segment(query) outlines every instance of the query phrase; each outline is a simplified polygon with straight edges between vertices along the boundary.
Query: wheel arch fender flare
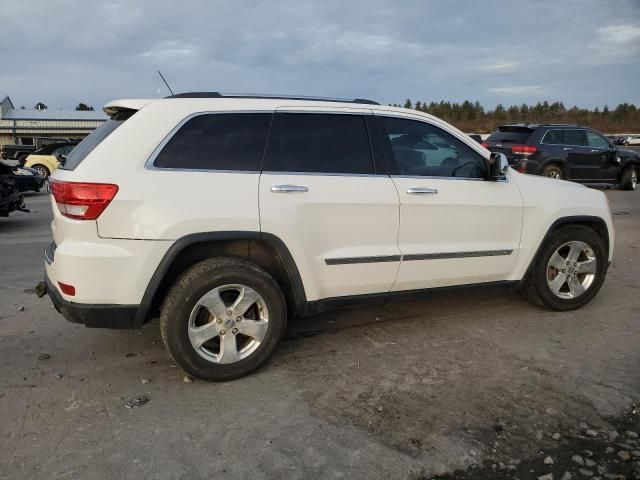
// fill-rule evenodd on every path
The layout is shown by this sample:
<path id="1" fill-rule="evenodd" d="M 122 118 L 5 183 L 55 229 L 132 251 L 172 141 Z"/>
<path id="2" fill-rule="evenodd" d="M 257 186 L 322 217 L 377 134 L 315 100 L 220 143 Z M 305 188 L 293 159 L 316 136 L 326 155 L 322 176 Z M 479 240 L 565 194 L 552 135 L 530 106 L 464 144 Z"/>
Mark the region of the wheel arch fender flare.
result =
<path id="1" fill-rule="evenodd" d="M 567 179 L 567 173 L 568 163 L 567 159 L 559 157 L 551 157 L 542 162 L 539 168 L 541 173 L 543 172 L 546 167 L 552 164 L 559 166 L 563 172 L 563 173 Z"/>
<path id="2" fill-rule="evenodd" d="M 610 243 L 609 230 L 606 222 L 602 217 L 587 215 L 577 215 L 561 217 L 552 222 L 536 249 L 535 253 L 530 260 L 524 275 L 522 279 L 525 280 L 529 275 L 542 249 L 552 236 L 553 232 L 565 225 L 581 225 L 593 228 L 600 235 L 604 242 L 608 260 L 610 253 Z"/>
<path id="3" fill-rule="evenodd" d="M 273 248 L 282 261 L 292 287 L 292 292 L 296 313 L 301 313 L 305 311 L 307 302 L 303 281 L 292 255 L 285 243 L 278 237 L 272 234 L 255 231 L 220 231 L 216 232 L 202 232 L 190 234 L 179 238 L 171 245 L 156 268 L 145 290 L 136 319 L 136 325 L 140 326 L 147 321 L 152 308 L 154 299 L 164 279 L 173 263 L 185 249 L 199 243 L 242 240 L 259 240 L 265 242 Z"/>

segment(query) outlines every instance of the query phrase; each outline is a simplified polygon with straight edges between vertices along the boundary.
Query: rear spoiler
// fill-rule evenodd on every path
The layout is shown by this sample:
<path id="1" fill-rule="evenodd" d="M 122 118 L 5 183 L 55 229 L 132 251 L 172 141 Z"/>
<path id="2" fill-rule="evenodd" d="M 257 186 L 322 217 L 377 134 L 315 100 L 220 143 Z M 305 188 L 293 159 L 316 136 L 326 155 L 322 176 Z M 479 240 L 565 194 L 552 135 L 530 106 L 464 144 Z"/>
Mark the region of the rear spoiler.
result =
<path id="1" fill-rule="evenodd" d="M 109 102 L 103 107 L 103 111 L 111 118 L 121 112 L 126 111 L 137 111 L 156 99 L 122 99 Z"/>

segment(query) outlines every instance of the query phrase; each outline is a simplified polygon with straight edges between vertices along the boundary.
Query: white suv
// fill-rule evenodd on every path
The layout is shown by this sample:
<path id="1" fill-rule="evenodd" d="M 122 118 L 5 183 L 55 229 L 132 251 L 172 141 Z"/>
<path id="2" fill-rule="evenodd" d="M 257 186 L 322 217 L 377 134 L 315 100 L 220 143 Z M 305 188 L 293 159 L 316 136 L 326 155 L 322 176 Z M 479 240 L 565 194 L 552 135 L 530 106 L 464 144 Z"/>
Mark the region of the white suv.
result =
<path id="1" fill-rule="evenodd" d="M 330 308 L 372 298 L 418 293 L 427 289 L 476 284 L 520 283 L 530 299 L 556 310 L 573 310 L 589 302 L 600 289 L 612 256 L 614 236 L 609 206 L 603 193 L 573 183 L 520 174 L 506 166 L 506 158 L 489 152 L 457 129 L 435 117 L 412 110 L 382 106 L 367 100 L 342 101 L 277 97 L 226 96 L 215 93 L 191 93 L 155 100 L 125 100 L 110 102 L 104 109 L 112 118 L 78 145 L 51 178 L 53 242 L 45 249 L 46 283 L 54 305 L 67 319 L 91 327 L 138 328 L 159 312 L 162 336 L 171 355 L 190 375 L 209 380 L 226 380 L 246 374 L 265 362 L 283 336 L 288 317 L 314 314 Z"/>

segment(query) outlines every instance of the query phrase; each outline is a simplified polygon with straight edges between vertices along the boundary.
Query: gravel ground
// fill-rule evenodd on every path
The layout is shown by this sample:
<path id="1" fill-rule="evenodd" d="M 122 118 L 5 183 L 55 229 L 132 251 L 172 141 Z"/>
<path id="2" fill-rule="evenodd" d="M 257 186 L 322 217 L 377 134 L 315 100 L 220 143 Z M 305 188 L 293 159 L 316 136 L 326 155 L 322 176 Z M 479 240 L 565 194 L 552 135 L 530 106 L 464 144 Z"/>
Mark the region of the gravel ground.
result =
<path id="1" fill-rule="evenodd" d="M 574 478 L 594 478 L 621 473 L 628 478 L 638 478 L 638 441 L 626 431 L 640 433 L 632 405 L 640 399 L 640 276 L 636 270 L 640 235 L 640 193 L 605 190 L 613 209 L 617 235 L 615 258 L 601 293 L 581 311 L 558 313 L 535 308 L 514 292 L 495 290 L 443 292 L 418 300 L 335 312 L 291 323 L 287 338 L 268 365 L 247 378 L 223 384 L 184 381 L 184 373 L 169 362 L 155 321 L 138 331 L 93 330 L 68 323 L 52 309 L 49 301 L 27 293 L 42 277 L 41 251 L 49 240 L 50 209 L 46 194 L 28 195 L 27 204 L 33 211 L 0 221 L 0 479 L 47 478 L 99 479 L 296 478 L 416 479 L 421 478 L 535 478 L 552 473 L 557 480 L 568 471 Z M 583 458 L 584 466 L 570 459 L 576 454 Z M 608 433 L 615 430 L 620 436 L 610 442 Z M 619 451 L 629 451 L 629 460 L 619 457 Z M 592 477 L 580 474 L 580 467 L 593 473 Z"/>

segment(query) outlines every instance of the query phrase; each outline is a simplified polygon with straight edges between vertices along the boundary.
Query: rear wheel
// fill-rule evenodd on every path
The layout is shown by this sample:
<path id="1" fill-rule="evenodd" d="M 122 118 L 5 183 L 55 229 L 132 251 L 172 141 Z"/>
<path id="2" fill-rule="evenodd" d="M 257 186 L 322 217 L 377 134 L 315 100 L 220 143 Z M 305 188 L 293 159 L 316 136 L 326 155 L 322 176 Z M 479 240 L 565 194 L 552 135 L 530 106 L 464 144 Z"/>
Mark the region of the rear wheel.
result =
<path id="1" fill-rule="evenodd" d="M 560 179 L 560 180 L 564 179 L 563 171 L 562 170 L 558 165 L 554 164 L 546 165 L 543 171 L 543 176 L 550 177 L 548 178 Z"/>
<path id="2" fill-rule="evenodd" d="M 632 165 L 628 165 L 623 172 L 620 183 L 619 188 L 623 190 L 636 190 L 637 186 L 637 168 Z"/>
<path id="3" fill-rule="evenodd" d="M 204 380 L 223 381 L 241 377 L 256 369 L 266 361 L 276 348 L 284 333 L 286 325 L 286 306 L 283 295 L 274 279 L 266 272 L 255 265 L 243 259 L 223 257 L 214 258 L 198 263 L 183 274 L 171 289 L 161 309 L 160 326 L 163 340 L 174 361 L 190 374 Z"/>
<path id="4" fill-rule="evenodd" d="M 537 256 L 528 278 L 525 291 L 530 299 L 536 303 L 541 303 L 550 309 L 562 311 L 577 309 L 588 303 L 598 292 L 605 278 L 608 261 L 608 256 L 603 239 L 595 231 L 583 226 L 575 225 L 565 227 L 555 232 L 550 240 L 546 242 Z"/>
<path id="5" fill-rule="evenodd" d="M 37 171 L 39 175 L 46 179 L 49 177 L 50 173 L 49 169 L 45 166 L 40 164 L 37 164 L 30 167 Z"/>

